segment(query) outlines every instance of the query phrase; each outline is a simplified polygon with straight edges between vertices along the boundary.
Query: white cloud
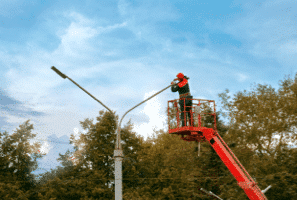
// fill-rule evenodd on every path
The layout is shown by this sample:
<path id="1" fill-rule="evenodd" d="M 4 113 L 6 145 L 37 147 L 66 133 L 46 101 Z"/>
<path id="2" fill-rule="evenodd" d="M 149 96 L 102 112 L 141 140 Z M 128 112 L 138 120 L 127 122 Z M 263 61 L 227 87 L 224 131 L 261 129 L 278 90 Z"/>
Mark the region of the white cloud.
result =
<path id="1" fill-rule="evenodd" d="M 53 52 L 52 56 L 58 58 L 58 57 L 62 58 L 66 56 L 79 58 L 83 56 L 85 60 L 86 59 L 90 58 L 94 53 L 99 51 L 98 46 L 106 42 L 97 39 L 95 43 L 91 40 L 101 33 L 110 31 L 119 28 L 127 26 L 127 22 L 110 25 L 103 27 L 95 25 L 96 20 L 89 19 L 80 14 L 76 12 L 71 12 L 69 13 L 65 12 L 62 16 L 71 20 L 71 24 L 65 29 L 64 27 L 57 31 L 57 36 L 60 38 L 61 42 L 57 49 Z"/>
<path id="2" fill-rule="evenodd" d="M 20 70 L 15 68 L 11 68 L 5 75 L 5 77 L 10 83 L 8 87 L 7 93 L 12 97 L 21 101 L 25 102 L 29 101 L 34 104 L 36 104 L 40 102 L 40 98 L 45 97 L 48 93 L 48 86 L 52 84 L 51 81 L 47 80 L 43 76 L 45 70 L 42 71 L 38 69 L 35 70 L 34 68 L 30 70 L 27 68 Z M 28 63 L 28 61 L 26 62 L 20 62 L 24 65 Z M 29 66 L 31 65 L 32 67 L 32 64 L 28 64 Z"/>
<path id="3" fill-rule="evenodd" d="M 45 137 L 50 134 L 55 133 L 59 136 L 73 132 L 73 127 L 78 127 L 80 122 L 84 119 L 82 116 L 94 117 L 98 115 L 98 110 L 105 109 L 69 81 L 58 76 L 51 70 L 50 67 L 28 68 L 24 68 L 20 70 L 13 68 L 5 74 L 5 78 L 11 82 L 7 87 L 8 95 L 18 100 L 25 102 L 24 106 L 40 112 L 45 112 L 47 116 L 32 118 L 39 122 L 36 125 L 38 132 L 43 134 L 37 137 Z M 148 66 L 137 61 L 125 60 L 115 62 L 102 62 L 92 67 L 65 70 L 59 68 L 62 72 L 69 76 L 106 105 L 112 109 L 117 109 L 118 114 L 133 106 L 134 102 L 126 102 L 125 99 L 134 99 L 137 101 L 142 93 L 152 88 L 160 88 L 159 84 L 164 84 L 164 78 L 157 75 L 157 68 L 162 74 L 166 74 L 168 70 L 161 66 Z M 26 66 L 36 66 L 34 65 L 44 66 L 48 63 L 52 63 L 53 57 L 47 61 L 42 57 L 50 58 L 49 54 L 43 54 L 37 57 L 17 56 L 18 62 Z M 84 84 L 85 76 L 88 79 L 96 78 L 100 79 L 100 76 L 104 76 L 114 85 L 104 86 L 99 85 L 96 83 L 88 84 Z M 6 115 L 9 123 L 22 123 L 28 118 L 23 118 Z M 63 54 L 58 58 L 56 62 L 63 62 Z M 62 120 L 70 123 L 64 123 L 62 127 L 57 126 Z M 155 126 L 161 126 L 158 121 L 151 123 Z M 143 71 L 147 73 L 143 77 Z M 152 116 L 150 120 L 155 120 Z M 137 79 L 131 77 L 138 77 Z"/>
<path id="4" fill-rule="evenodd" d="M 71 23 L 71 24 L 63 35 L 60 35 L 61 43 L 60 45 L 53 54 L 72 56 L 72 57 L 84 55 L 90 51 L 94 51 L 94 50 L 88 42 L 88 38 L 89 39 L 95 36 L 98 32 L 96 29 L 78 24 L 74 22 Z"/>
<path id="5" fill-rule="evenodd" d="M 7 118 L 7 123 L 11 123 L 16 124 L 14 123 L 20 124 L 24 123 L 24 120 L 25 122 L 28 118 L 25 117 L 27 116 L 20 117 L 22 116 L 18 116 L 12 115 L 5 111 L 1 111 L 1 112 L 3 115 L 4 116 Z"/>
<path id="6" fill-rule="evenodd" d="M 194 34 L 183 34 L 182 36 L 187 38 L 185 43 L 180 44 L 172 43 L 170 34 L 163 36 L 156 28 L 156 23 L 170 21 L 178 19 L 179 15 L 173 7 L 169 6 L 163 2 L 157 3 L 142 4 L 135 8 L 127 1 L 120 0 L 118 6 L 119 12 L 123 16 L 114 23 L 102 22 L 101 18 L 94 19 L 88 18 L 76 12 L 65 12 L 62 25 L 69 19 L 70 23 L 63 27 L 55 29 L 56 24 L 47 27 L 52 30 L 58 30 L 56 34 L 62 42 L 53 52 L 47 52 L 29 43 L 22 54 L 16 56 L 5 53 L 5 46 L 0 54 L 5 63 L 11 70 L 3 73 L 9 83 L 7 87 L 8 95 L 26 103 L 24 106 L 48 114 L 41 117 L 32 118 L 40 123 L 35 126 L 38 133 L 37 137 L 45 137 L 53 133 L 58 136 L 69 135 L 74 132 L 73 127 L 80 127 L 79 121 L 98 116 L 98 111 L 104 108 L 68 80 L 61 78 L 51 70 L 49 66 L 54 65 L 110 108 L 117 111 L 119 116 L 142 100 L 143 94 L 147 91 L 153 91 L 145 94 L 143 100 L 156 92 L 151 90 L 160 90 L 169 84 L 179 71 L 191 78 L 190 88 L 194 98 L 210 99 L 220 91 L 216 82 L 222 80 L 216 76 L 229 77 L 233 66 L 244 66 L 241 59 L 211 49 L 197 47 L 193 41 L 198 40 Z M 228 22 L 228 32 L 250 44 L 247 48 L 253 54 L 259 57 L 272 56 L 279 51 L 283 54 L 295 55 L 296 51 L 295 43 L 281 40 L 285 33 L 278 30 L 287 28 L 291 24 L 281 25 L 281 19 L 268 16 L 259 21 L 261 14 L 259 9 L 243 18 L 239 18 L 234 24 Z M 143 123 L 135 124 L 134 131 L 147 137 L 153 132 L 153 128 L 160 129 L 168 127 L 163 125 L 167 119 L 164 109 L 167 105 L 167 101 L 178 97 L 178 93 L 171 93 L 170 88 L 165 92 L 160 94 L 138 108 L 134 112 L 142 111 L 137 116 L 146 115 L 149 119 Z M 123 51 L 123 57 L 130 58 L 122 44 L 115 44 L 109 45 L 110 41 L 102 38 L 100 34 L 124 27 L 136 35 L 136 40 L 141 40 L 155 48 L 141 58 L 125 59 L 105 62 L 100 56 L 115 56 L 119 51 Z M 4 113 L 10 123 L 23 123 L 27 118 L 21 116 L 17 117 Z M 238 81 L 244 82 L 250 77 L 245 74 L 239 73 L 235 75 Z M 46 153 L 50 148 L 46 142 L 42 147 Z M 109 82 L 103 85 L 97 82 L 104 78 Z M 103 45 L 111 46 L 109 50 L 104 49 Z M 198 43 L 206 43 L 200 38 Z M 289 31 L 294 33 L 294 27 Z M 132 123 L 138 120 L 132 119 Z"/>
<path id="7" fill-rule="evenodd" d="M 104 31 L 109 31 L 119 28 L 127 26 L 128 23 L 127 22 L 123 22 L 123 23 L 113 25 L 102 28 L 103 27 L 99 28 L 102 29 L 102 33 Z"/>
<path id="8" fill-rule="evenodd" d="M 45 142 L 44 142 L 39 150 L 40 153 L 43 154 L 48 154 L 50 150 L 51 148 L 52 150 L 52 148 L 47 141 Z"/>
<path id="9" fill-rule="evenodd" d="M 153 129 L 165 129 L 166 117 L 162 112 L 161 105 L 159 98 L 156 96 L 149 100 L 145 103 L 145 108 L 144 106 L 143 110 L 139 112 L 142 113 L 146 114 L 149 118 L 149 122 L 140 124 L 135 124 L 134 127 L 134 131 L 141 134 L 142 135 L 146 138 L 150 135 L 149 134 L 153 133 Z M 153 92 L 145 93 L 144 100 L 157 93 L 156 91 L 152 91 Z"/>
<path id="10" fill-rule="evenodd" d="M 93 24 L 93 21 L 85 17 L 81 14 L 77 12 L 71 11 L 73 12 L 65 12 L 63 13 L 64 17 L 70 19 L 74 20 L 77 24 L 82 25 L 89 25 Z"/>
<path id="11" fill-rule="evenodd" d="M 73 130 L 75 135 L 77 135 L 79 131 L 78 128 L 74 128 L 74 130 Z"/>
<path id="12" fill-rule="evenodd" d="M 79 139 L 80 136 L 79 129 L 75 127 L 73 131 L 74 131 L 74 136 L 75 138 L 74 137 L 75 140 Z"/>

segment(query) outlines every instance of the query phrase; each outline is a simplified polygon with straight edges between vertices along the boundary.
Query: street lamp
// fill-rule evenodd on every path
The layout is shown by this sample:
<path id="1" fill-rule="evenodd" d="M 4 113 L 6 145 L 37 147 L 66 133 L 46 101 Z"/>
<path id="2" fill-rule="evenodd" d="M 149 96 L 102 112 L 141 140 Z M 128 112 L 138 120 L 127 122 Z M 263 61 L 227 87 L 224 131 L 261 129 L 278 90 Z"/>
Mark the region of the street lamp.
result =
<path id="1" fill-rule="evenodd" d="M 118 126 L 117 131 L 117 135 L 115 148 L 114 152 L 115 166 L 115 199 L 118 200 L 122 200 L 122 166 L 123 152 L 121 142 L 120 132 L 121 128 L 121 123 L 126 114 L 132 110 L 150 99 L 159 94 L 168 88 L 172 86 L 170 85 L 143 101 L 138 104 L 126 112 L 121 119 Z M 59 75 L 64 79 L 67 78 L 84 91 L 90 96 L 102 105 L 113 114 L 113 113 L 110 109 L 84 89 L 71 79 L 69 77 L 62 73 L 57 69 L 53 66 L 50 68 L 52 69 Z"/>
<path id="2" fill-rule="evenodd" d="M 79 85 L 70 78 L 64 74 L 62 73 L 57 69 L 53 66 L 50 68 L 53 70 L 64 79 L 67 78 L 80 88 L 95 100 L 101 104 L 102 105 L 108 110 L 112 113 L 112 111 L 100 101 L 93 96 Z"/>
<path id="3" fill-rule="evenodd" d="M 123 153 L 121 144 L 120 131 L 121 123 L 126 114 L 135 108 L 159 94 L 168 88 L 172 86 L 170 85 L 165 88 L 161 90 L 155 94 L 143 101 L 138 104 L 126 112 L 121 119 L 117 130 L 117 137 L 116 144 L 114 152 L 115 164 L 115 199 L 118 200 L 122 200 L 122 163 Z"/>

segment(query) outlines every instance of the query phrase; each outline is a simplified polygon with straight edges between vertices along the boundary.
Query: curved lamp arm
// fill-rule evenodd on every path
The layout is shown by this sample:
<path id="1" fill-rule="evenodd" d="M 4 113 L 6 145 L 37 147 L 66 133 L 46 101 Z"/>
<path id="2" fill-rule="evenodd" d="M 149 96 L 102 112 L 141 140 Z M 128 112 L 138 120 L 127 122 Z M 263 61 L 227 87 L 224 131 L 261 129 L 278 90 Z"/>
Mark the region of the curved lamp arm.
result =
<path id="1" fill-rule="evenodd" d="M 141 102 L 126 112 L 122 117 L 119 123 L 119 125 L 117 130 L 117 134 L 116 149 L 122 149 L 122 147 L 120 141 L 121 140 L 120 135 L 120 131 L 121 123 L 126 114 L 130 112 L 132 110 L 145 102 L 149 100 L 155 96 L 159 94 L 165 90 L 175 84 L 172 84 L 163 89 L 158 92 L 145 100 Z"/>

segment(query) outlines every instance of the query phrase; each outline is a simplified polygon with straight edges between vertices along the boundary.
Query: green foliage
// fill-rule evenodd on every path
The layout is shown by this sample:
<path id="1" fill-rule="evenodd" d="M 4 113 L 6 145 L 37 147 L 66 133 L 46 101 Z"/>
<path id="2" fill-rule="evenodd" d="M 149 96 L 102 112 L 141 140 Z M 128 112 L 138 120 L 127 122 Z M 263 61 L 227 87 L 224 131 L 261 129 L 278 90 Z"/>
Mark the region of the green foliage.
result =
<path id="1" fill-rule="evenodd" d="M 296 150 L 289 148 L 288 143 L 291 142 L 296 145 L 297 103 L 297 73 L 294 82 L 290 79 L 281 81 L 279 90 L 277 92 L 270 86 L 258 84 L 258 88 L 253 88 L 252 92 L 238 92 L 233 99 L 233 101 L 229 101 L 228 90 L 224 93 L 219 94 L 225 109 L 228 111 L 230 120 L 228 133 L 225 138 L 236 145 L 233 151 L 242 163 L 249 173 L 256 181 L 261 189 L 266 188 L 269 184 L 273 187 L 267 191 L 266 195 L 268 199 L 296 199 L 296 194 L 291 191 L 296 191 L 296 181 L 295 177 L 296 171 L 296 160 L 293 155 Z M 227 198 L 229 194 L 234 194 L 234 190 L 223 185 L 221 186 L 225 191 L 221 198 Z M 272 137 L 276 135 L 280 136 L 278 140 Z M 240 149 L 245 149 L 245 151 L 240 151 Z"/>
<path id="2" fill-rule="evenodd" d="M 28 141 L 36 136 L 36 134 L 32 134 L 33 125 L 28 122 L 31 120 L 27 120 L 27 121 L 19 126 L 14 133 L 10 135 L 6 132 L 0 134 L 1 144 L 1 152 L 0 179 L 1 183 L 0 190 L 0 195 L 1 199 L 7 199 L 20 197 L 20 199 L 27 199 L 26 197 L 22 197 L 26 192 L 35 187 L 34 175 L 30 173 L 37 168 L 37 163 L 36 159 L 43 156 L 37 153 L 37 152 L 40 147 L 40 143 L 34 143 L 32 146 Z"/>
<path id="3" fill-rule="evenodd" d="M 71 135 L 71 143 L 75 144 L 75 152 L 67 151 L 64 155 L 60 154 L 60 157 L 56 160 L 60 161 L 63 167 L 59 167 L 50 173 L 45 173 L 40 182 L 40 190 L 43 190 L 37 195 L 42 199 L 48 199 L 52 198 L 63 199 L 114 199 L 114 163 L 113 156 L 115 145 L 117 123 L 118 117 L 108 112 L 99 111 L 100 116 L 97 119 L 97 123 L 93 125 L 92 120 L 87 119 L 81 123 L 82 127 L 87 130 L 87 134 L 81 134 L 79 139 L 75 139 L 74 135 Z M 132 132 L 132 124 L 130 122 L 121 129 L 121 137 L 123 144 L 124 159 L 123 164 L 123 176 L 135 178 L 137 175 L 137 166 L 134 166 L 135 160 L 139 159 L 137 155 L 141 148 L 141 142 L 143 139 Z M 123 180 L 123 188 L 137 188 L 138 182 L 134 180 Z M 75 157 L 76 162 L 70 158 Z"/>
<path id="4" fill-rule="evenodd" d="M 52 198 L 63 199 L 104 199 L 112 199 L 113 194 L 111 190 L 104 185 L 105 181 L 104 176 L 101 171 L 94 171 L 86 170 L 83 171 L 76 169 L 70 172 L 65 172 L 61 177 L 56 177 L 52 180 L 49 181 L 41 187 L 44 189 L 38 193 L 39 199 L 48 199 Z"/>
<path id="5" fill-rule="evenodd" d="M 40 198 L 45 199 L 55 198 L 60 199 L 112 199 L 114 195 L 113 189 L 108 187 L 108 185 L 114 177 L 113 176 L 113 160 L 111 159 L 113 155 L 116 124 L 116 119 L 114 115 L 108 112 L 100 111 L 100 115 L 97 119 L 97 123 L 93 124 L 91 120 L 87 119 L 81 123 L 82 127 L 88 132 L 85 135 L 81 134 L 77 142 L 72 134 L 71 139 L 71 143 L 74 143 L 77 151 L 73 152 L 68 151 L 63 155 L 59 153 L 60 157 L 56 160 L 60 161 L 63 167 L 59 167 L 51 172 L 46 174 L 41 178 L 40 187 L 43 191 L 38 194 Z M 77 148 L 83 144 L 83 151 Z M 76 162 L 71 159 L 71 157 L 75 157 Z"/>
<path id="6" fill-rule="evenodd" d="M 29 199 L 25 197 L 25 194 L 21 187 L 22 187 L 20 183 L 21 182 L 1 182 L 0 185 L 0 199 L 15 199 L 21 197 L 19 198 L 23 200 L 27 200 Z"/>

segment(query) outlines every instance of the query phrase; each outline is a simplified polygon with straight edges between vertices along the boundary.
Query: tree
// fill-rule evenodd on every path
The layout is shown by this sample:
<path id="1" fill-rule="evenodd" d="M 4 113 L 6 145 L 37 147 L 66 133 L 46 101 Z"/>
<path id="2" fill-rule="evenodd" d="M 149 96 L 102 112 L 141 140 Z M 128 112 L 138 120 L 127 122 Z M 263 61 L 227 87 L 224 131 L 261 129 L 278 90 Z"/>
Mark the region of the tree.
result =
<path id="1" fill-rule="evenodd" d="M 275 157 L 275 162 L 270 162 L 275 171 L 264 178 L 264 180 L 267 184 L 268 185 L 272 185 L 272 189 L 268 190 L 266 194 L 267 198 L 272 199 L 279 199 L 283 200 L 288 199 L 296 199 L 297 197 L 296 191 L 297 189 L 297 166 L 297 150 L 296 148 L 292 148 L 284 147 L 281 153 L 277 155 L 276 159 Z"/>
<path id="2" fill-rule="evenodd" d="M 32 133 L 33 128 L 34 130 L 33 124 L 28 123 L 31 120 L 27 120 L 27 121 L 20 125 L 12 135 L 9 135 L 8 132 L 1 133 L 1 167 L 0 178 L 1 184 L 0 195 L 3 199 L 8 198 L 17 198 L 24 199 L 28 198 L 23 196 L 35 187 L 34 175 L 30 173 L 38 167 L 36 159 L 42 157 L 42 155 L 38 154 L 38 150 L 41 146 L 40 143 L 35 143 L 32 145 L 30 145 L 29 140 L 35 137 L 37 135 Z"/>
<path id="3" fill-rule="evenodd" d="M 218 94 L 222 99 L 225 109 L 228 110 L 230 119 L 228 135 L 225 136 L 241 148 L 251 149 L 254 153 L 251 164 L 247 166 L 252 172 L 259 184 L 260 188 L 264 188 L 272 183 L 272 188 L 268 191 L 266 195 L 268 199 L 279 199 L 283 194 L 283 198 L 294 199 L 291 192 L 291 196 L 285 195 L 288 189 L 296 188 L 296 183 L 293 173 L 288 173 L 289 169 L 282 161 L 285 157 L 290 157 L 290 151 L 287 151 L 289 141 L 296 145 L 296 141 L 297 107 L 296 103 L 297 97 L 297 74 L 296 74 L 294 83 L 290 78 L 283 81 L 279 84 L 281 86 L 277 92 L 271 86 L 258 84 L 252 91 L 248 93 L 244 89 L 244 92 L 238 92 L 233 99 L 233 101 L 227 101 L 231 96 L 227 96 L 228 90 L 224 93 Z M 279 180 L 272 177 L 291 177 L 287 179 L 292 180 L 291 185 L 286 188 L 284 184 L 279 185 Z M 272 196 L 274 186 L 277 186 L 279 195 Z M 274 139 L 275 134 L 279 136 L 279 139 Z M 285 176 L 278 176 L 279 173 L 285 174 Z"/>
<path id="4" fill-rule="evenodd" d="M 51 175 L 51 179 L 44 179 L 48 181 L 40 187 L 44 190 L 38 194 L 41 199 L 48 199 L 52 198 L 63 199 L 114 199 L 114 164 L 113 155 L 114 151 L 118 116 L 109 112 L 100 111 L 97 119 L 97 123 L 93 125 L 92 120 L 88 119 L 88 118 L 81 122 L 80 122 L 84 130 L 88 131 L 84 134 L 81 133 L 78 139 L 75 139 L 74 135 L 71 135 L 70 139 L 70 143 L 75 145 L 75 151 L 73 152 L 67 151 L 64 155 L 60 154 L 59 162 L 64 166 L 47 175 Z M 123 145 L 124 158 L 123 165 L 123 177 L 127 177 L 129 179 L 123 181 L 124 190 L 128 188 L 137 188 L 137 180 L 129 180 L 130 177 L 134 178 L 137 173 L 135 169 L 134 163 L 138 156 L 138 152 L 141 146 L 141 137 L 137 136 L 132 131 L 132 125 L 129 121 L 121 130 L 121 137 Z M 72 156 L 76 159 L 71 159 Z"/>
<path id="5" fill-rule="evenodd" d="M 143 139 L 143 137 L 132 131 L 133 127 L 133 125 L 131 122 L 131 118 L 126 125 L 121 130 L 121 139 L 123 144 L 122 145 L 124 157 L 122 165 L 123 183 L 123 194 L 130 190 L 136 190 L 140 182 L 138 178 L 140 177 L 140 172 L 138 171 L 140 163 L 138 159 L 139 158 L 139 154 L 142 149 Z"/>
<path id="6" fill-rule="evenodd" d="M 244 92 L 238 92 L 233 99 L 235 101 L 227 102 L 226 95 L 223 93 L 218 95 L 223 98 L 224 107 L 230 112 L 230 118 L 232 118 L 232 126 L 229 132 L 233 139 L 235 139 L 241 144 L 247 144 L 255 149 L 261 155 L 266 152 L 273 157 L 281 146 L 288 143 L 289 141 L 296 142 L 296 133 L 291 128 L 296 127 L 297 115 L 297 107 L 295 102 L 297 98 L 296 83 L 294 85 L 290 79 L 282 82 L 281 87 L 276 94 L 275 89 L 270 86 L 258 84 L 258 88 L 254 88 L 254 90 L 248 93 L 244 89 Z M 278 144 L 274 144 L 273 136 L 277 134 L 281 136 Z M 296 81 L 297 79 L 297 73 L 296 75 Z M 226 90 L 227 94 L 228 90 Z"/>
<path id="7" fill-rule="evenodd" d="M 51 179 L 42 186 L 45 190 L 39 193 L 40 198 L 51 199 L 49 198 L 66 199 L 79 199 L 84 198 L 91 199 L 102 198 L 111 199 L 114 195 L 111 188 L 107 188 L 112 178 L 113 167 L 111 158 L 113 153 L 114 145 L 113 145 L 115 137 L 116 121 L 115 115 L 108 112 L 99 111 L 100 116 L 97 118 L 98 122 L 94 125 L 90 119 L 80 122 L 83 128 L 88 131 L 85 135 L 81 134 L 79 141 L 76 141 L 72 134 L 70 143 L 75 143 L 75 152 L 67 151 L 64 155 L 60 154 L 60 158 L 56 159 L 62 163 L 63 168 L 59 168 L 54 179 Z M 79 150 L 79 142 L 83 143 L 84 148 Z M 76 161 L 74 161 L 70 158 L 74 156 Z"/>

